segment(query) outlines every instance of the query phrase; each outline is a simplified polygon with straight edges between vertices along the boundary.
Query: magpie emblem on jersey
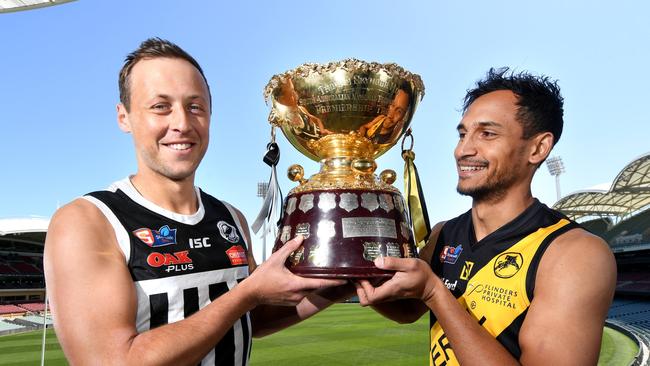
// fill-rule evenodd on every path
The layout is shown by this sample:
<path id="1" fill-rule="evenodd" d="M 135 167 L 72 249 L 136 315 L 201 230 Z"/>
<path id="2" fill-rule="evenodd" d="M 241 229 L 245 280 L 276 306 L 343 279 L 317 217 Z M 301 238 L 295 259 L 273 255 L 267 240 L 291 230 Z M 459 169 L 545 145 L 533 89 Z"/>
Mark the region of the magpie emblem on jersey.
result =
<path id="1" fill-rule="evenodd" d="M 220 234 L 224 239 L 231 243 L 238 243 L 240 240 L 239 236 L 235 227 L 224 221 L 219 221 L 217 224 Z"/>
<path id="2" fill-rule="evenodd" d="M 512 277 L 520 270 L 524 260 L 522 254 L 514 252 L 508 252 L 502 254 L 495 260 L 494 265 L 494 272 L 497 277 L 506 279 Z"/>
<path id="3" fill-rule="evenodd" d="M 167 224 L 156 230 L 152 230 L 148 228 L 141 228 L 133 231 L 133 234 L 138 238 L 144 243 L 151 247 L 158 247 L 176 244 L 176 237 L 177 229 L 171 229 Z"/>
<path id="4" fill-rule="evenodd" d="M 440 254 L 440 261 L 446 263 L 451 264 L 455 264 L 457 261 L 463 249 L 461 244 L 459 244 L 459 245 L 455 247 L 451 246 L 444 246 L 442 251 Z"/>

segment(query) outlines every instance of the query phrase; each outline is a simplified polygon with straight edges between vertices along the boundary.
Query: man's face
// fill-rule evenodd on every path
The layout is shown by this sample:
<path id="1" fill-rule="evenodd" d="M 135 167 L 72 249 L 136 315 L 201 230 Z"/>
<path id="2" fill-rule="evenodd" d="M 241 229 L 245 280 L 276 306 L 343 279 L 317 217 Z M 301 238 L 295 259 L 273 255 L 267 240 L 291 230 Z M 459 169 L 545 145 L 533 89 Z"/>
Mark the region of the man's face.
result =
<path id="1" fill-rule="evenodd" d="M 395 98 L 389 107 L 387 114 L 388 119 L 390 122 L 387 127 L 392 127 L 403 119 L 408 108 L 409 102 L 409 98 L 407 93 L 403 90 L 399 89 Z"/>
<path id="2" fill-rule="evenodd" d="M 517 184 L 525 184 L 529 171 L 527 167 L 527 153 L 530 141 L 523 139 L 523 128 L 521 124 L 516 118 L 518 108 L 516 95 L 510 91 L 504 90 L 488 93 L 478 98 L 470 105 L 458 126 L 459 141 L 454 153 L 457 164 L 457 168 L 459 179 L 457 187 L 457 191 L 462 194 L 471 196 L 476 201 L 497 199 L 505 195 L 511 187 Z"/>
<path id="3" fill-rule="evenodd" d="M 209 140 L 210 109 L 208 89 L 199 71 L 187 61 L 175 58 L 155 58 L 142 60 L 134 65 L 130 77 L 130 109 L 128 113 L 122 104 L 118 105 L 118 121 L 122 130 L 132 133 L 138 162 L 138 173 L 151 173 L 163 176 L 176 181 L 192 178 L 207 149 Z"/>

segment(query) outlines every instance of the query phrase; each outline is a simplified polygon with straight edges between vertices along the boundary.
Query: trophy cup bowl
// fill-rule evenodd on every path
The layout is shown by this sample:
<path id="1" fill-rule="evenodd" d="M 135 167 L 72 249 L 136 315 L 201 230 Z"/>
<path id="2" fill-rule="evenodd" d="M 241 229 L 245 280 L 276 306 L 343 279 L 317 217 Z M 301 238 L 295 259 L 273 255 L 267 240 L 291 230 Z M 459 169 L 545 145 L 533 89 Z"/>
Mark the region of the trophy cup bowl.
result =
<path id="1" fill-rule="evenodd" d="M 396 178 L 395 171 L 385 170 L 377 178 L 375 159 L 390 149 L 408 129 L 414 112 L 424 93 L 424 87 L 420 77 L 407 71 L 395 64 L 368 63 L 354 58 L 327 64 L 305 64 L 279 75 L 273 76 L 265 89 L 265 99 L 271 102 L 270 123 L 280 128 L 289 142 L 304 155 L 321 163 L 320 172 L 305 180 L 302 166 L 292 164 L 287 176 L 300 184 L 290 191 L 284 202 L 281 221 L 274 251 L 299 233 L 304 237 L 303 245 L 291 254 L 286 264 L 293 273 L 307 277 L 356 278 L 387 277 L 393 274 L 375 267 L 373 261 L 379 256 L 416 257 L 416 251 L 407 211 L 402 195 L 392 185 Z"/>

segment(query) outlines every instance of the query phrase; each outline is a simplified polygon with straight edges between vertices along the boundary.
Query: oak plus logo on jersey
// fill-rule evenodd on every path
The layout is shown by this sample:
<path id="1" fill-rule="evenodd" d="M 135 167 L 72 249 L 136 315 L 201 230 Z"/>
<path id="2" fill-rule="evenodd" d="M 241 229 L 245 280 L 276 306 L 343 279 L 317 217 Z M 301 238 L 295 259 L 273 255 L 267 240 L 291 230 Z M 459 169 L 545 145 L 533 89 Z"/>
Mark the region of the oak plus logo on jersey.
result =
<path id="1" fill-rule="evenodd" d="M 171 229 L 168 225 L 164 225 L 157 230 L 153 230 L 148 228 L 141 228 L 133 231 L 133 234 L 144 243 L 151 247 L 160 247 L 165 246 L 172 245 L 176 244 L 176 235 L 177 229 Z"/>
<path id="2" fill-rule="evenodd" d="M 509 252 L 501 254 L 497 257 L 494 263 L 494 273 L 497 277 L 505 279 L 513 277 L 521 268 L 523 264 L 523 257 L 521 253 L 513 252 Z"/>
<path id="3" fill-rule="evenodd" d="M 172 253 L 165 253 L 153 252 L 148 255 L 147 260 L 147 264 L 152 267 L 157 268 L 165 266 L 165 272 L 176 272 L 190 270 L 194 269 L 192 260 L 189 256 L 189 251 L 186 250 Z"/>
<path id="4" fill-rule="evenodd" d="M 443 248 L 440 254 L 440 261 L 445 263 L 452 264 L 452 265 L 456 263 L 463 249 L 461 243 L 455 247 L 446 245 Z"/>
<path id="5" fill-rule="evenodd" d="M 217 224 L 220 234 L 224 239 L 231 243 L 238 243 L 240 239 L 236 229 L 234 226 L 224 221 L 219 221 Z"/>

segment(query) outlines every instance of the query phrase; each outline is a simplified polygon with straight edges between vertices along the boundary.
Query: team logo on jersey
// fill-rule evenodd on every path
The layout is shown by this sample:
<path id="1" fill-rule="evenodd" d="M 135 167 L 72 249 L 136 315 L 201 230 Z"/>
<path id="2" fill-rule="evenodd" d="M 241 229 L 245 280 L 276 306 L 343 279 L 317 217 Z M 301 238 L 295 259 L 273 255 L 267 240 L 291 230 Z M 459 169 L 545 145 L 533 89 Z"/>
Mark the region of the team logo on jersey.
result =
<path id="1" fill-rule="evenodd" d="M 461 271 L 460 278 L 462 280 L 467 280 L 470 276 L 474 263 L 474 262 L 469 261 L 465 261 L 465 263 Z"/>
<path id="2" fill-rule="evenodd" d="M 176 244 L 176 235 L 177 229 L 170 229 L 169 225 L 164 225 L 158 230 L 152 230 L 148 228 L 141 228 L 134 231 L 132 233 L 144 243 L 151 247 L 158 247 Z"/>
<path id="3" fill-rule="evenodd" d="M 230 247 L 227 251 L 226 249 L 226 253 L 232 265 L 237 265 L 248 264 L 247 256 L 246 253 L 245 249 L 241 246 L 239 245 L 238 245 Z"/>
<path id="4" fill-rule="evenodd" d="M 220 234 L 223 238 L 229 242 L 234 243 L 238 243 L 240 240 L 239 236 L 235 227 L 232 225 L 224 221 L 219 221 L 217 224 Z"/>
<path id="5" fill-rule="evenodd" d="M 459 245 L 455 247 L 449 246 L 444 246 L 442 251 L 440 254 L 440 261 L 446 263 L 451 264 L 455 264 L 457 261 L 463 249 L 461 244 L 459 244 Z"/>
<path id="6" fill-rule="evenodd" d="M 524 260 L 522 254 L 514 252 L 508 252 L 502 254 L 497 257 L 494 263 L 494 272 L 497 277 L 506 279 L 514 276 L 521 268 Z"/>

